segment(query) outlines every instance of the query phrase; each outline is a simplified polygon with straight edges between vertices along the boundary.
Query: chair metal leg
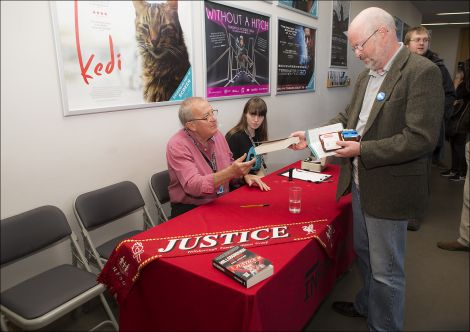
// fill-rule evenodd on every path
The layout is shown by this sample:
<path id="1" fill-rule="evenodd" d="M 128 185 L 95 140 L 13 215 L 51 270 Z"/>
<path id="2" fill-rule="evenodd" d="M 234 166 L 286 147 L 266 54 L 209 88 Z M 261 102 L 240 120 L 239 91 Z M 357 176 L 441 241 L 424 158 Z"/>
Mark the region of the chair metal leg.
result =
<path id="1" fill-rule="evenodd" d="M 6 320 L 3 314 L 0 314 L 0 322 L 1 330 L 6 332 L 10 330 L 8 329 Z"/>
<path id="2" fill-rule="evenodd" d="M 100 295 L 100 299 L 110 319 L 111 324 L 113 325 L 117 332 L 119 329 L 119 327 L 116 319 L 103 293 Z"/>

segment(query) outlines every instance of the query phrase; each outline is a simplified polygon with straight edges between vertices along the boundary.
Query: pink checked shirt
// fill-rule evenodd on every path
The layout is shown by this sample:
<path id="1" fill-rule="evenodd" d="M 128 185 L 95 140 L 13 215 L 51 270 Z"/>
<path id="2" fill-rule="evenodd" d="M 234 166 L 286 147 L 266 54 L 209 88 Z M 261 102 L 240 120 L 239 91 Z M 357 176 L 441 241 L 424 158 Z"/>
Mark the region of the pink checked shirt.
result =
<path id="1" fill-rule="evenodd" d="M 170 177 L 169 192 L 171 202 L 188 204 L 201 205 L 209 202 L 216 198 L 218 188 L 214 188 L 214 177 L 212 169 L 195 144 L 196 141 L 210 162 L 213 151 L 215 152 L 217 168 L 218 171 L 228 167 L 233 161 L 232 154 L 224 137 L 219 130 L 208 142 L 207 149 L 194 138 L 194 142 L 182 128 L 181 130 L 171 137 L 167 145 L 166 157 Z M 223 193 L 229 192 L 229 183 L 223 184 Z"/>

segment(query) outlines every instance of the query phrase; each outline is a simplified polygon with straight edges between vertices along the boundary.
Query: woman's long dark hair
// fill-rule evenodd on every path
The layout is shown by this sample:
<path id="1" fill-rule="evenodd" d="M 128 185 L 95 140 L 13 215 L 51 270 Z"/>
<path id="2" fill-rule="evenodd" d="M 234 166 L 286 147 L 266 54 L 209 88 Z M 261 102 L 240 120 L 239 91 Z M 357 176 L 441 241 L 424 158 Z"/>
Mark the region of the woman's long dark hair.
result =
<path id="1" fill-rule="evenodd" d="M 237 125 L 230 130 L 226 135 L 226 139 L 228 139 L 234 134 L 238 132 L 247 130 L 248 126 L 246 115 L 248 112 L 252 115 L 264 116 L 264 121 L 256 131 L 257 137 L 259 141 L 265 141 L 268 139 L 267 124 L 267 106 L 264 100 L 258 97 L 251 97 L 247 102 L 244 107 L 242 115 Z"/>

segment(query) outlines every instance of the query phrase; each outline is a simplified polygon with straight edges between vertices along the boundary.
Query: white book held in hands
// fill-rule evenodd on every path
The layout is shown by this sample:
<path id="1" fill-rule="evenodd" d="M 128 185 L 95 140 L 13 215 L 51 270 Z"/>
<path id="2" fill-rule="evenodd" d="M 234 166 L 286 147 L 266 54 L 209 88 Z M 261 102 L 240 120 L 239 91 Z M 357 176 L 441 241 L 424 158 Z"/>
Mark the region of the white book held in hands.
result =
<path id="1" fill-rule="evenodd" d="M 344 129 L 342 123 L 337 123 L 330 125 L 321 127 L 308 130 L 305 133 L 307 144 L 313 155 L 316 159 L 320 159 L 325 157 L 334 155 L 336 150 L 342 148 L 335 143 L 342 140 L 341 133 Z"/>

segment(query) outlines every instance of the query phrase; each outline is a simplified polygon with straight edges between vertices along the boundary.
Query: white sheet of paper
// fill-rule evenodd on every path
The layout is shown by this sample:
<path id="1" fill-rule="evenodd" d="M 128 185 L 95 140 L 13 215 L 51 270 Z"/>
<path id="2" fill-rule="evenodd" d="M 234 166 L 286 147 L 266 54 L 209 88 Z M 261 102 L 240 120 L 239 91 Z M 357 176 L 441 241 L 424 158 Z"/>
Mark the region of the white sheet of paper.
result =
<path id="1" fill-rule="evenodd" d="M 330 178 L 332 176 L 331 175 L 323 173 L 317 173 L 312 171 L 308 171 L 299 169 L 293 169 L 293 173 L 292 176 L 294 179 L 298 179 L 306 181 L 317 182 L 321 182 L 326 180 Z M 289 177 L 289 171 L 287 171 L 281 174 L 283 176 Z"/>

